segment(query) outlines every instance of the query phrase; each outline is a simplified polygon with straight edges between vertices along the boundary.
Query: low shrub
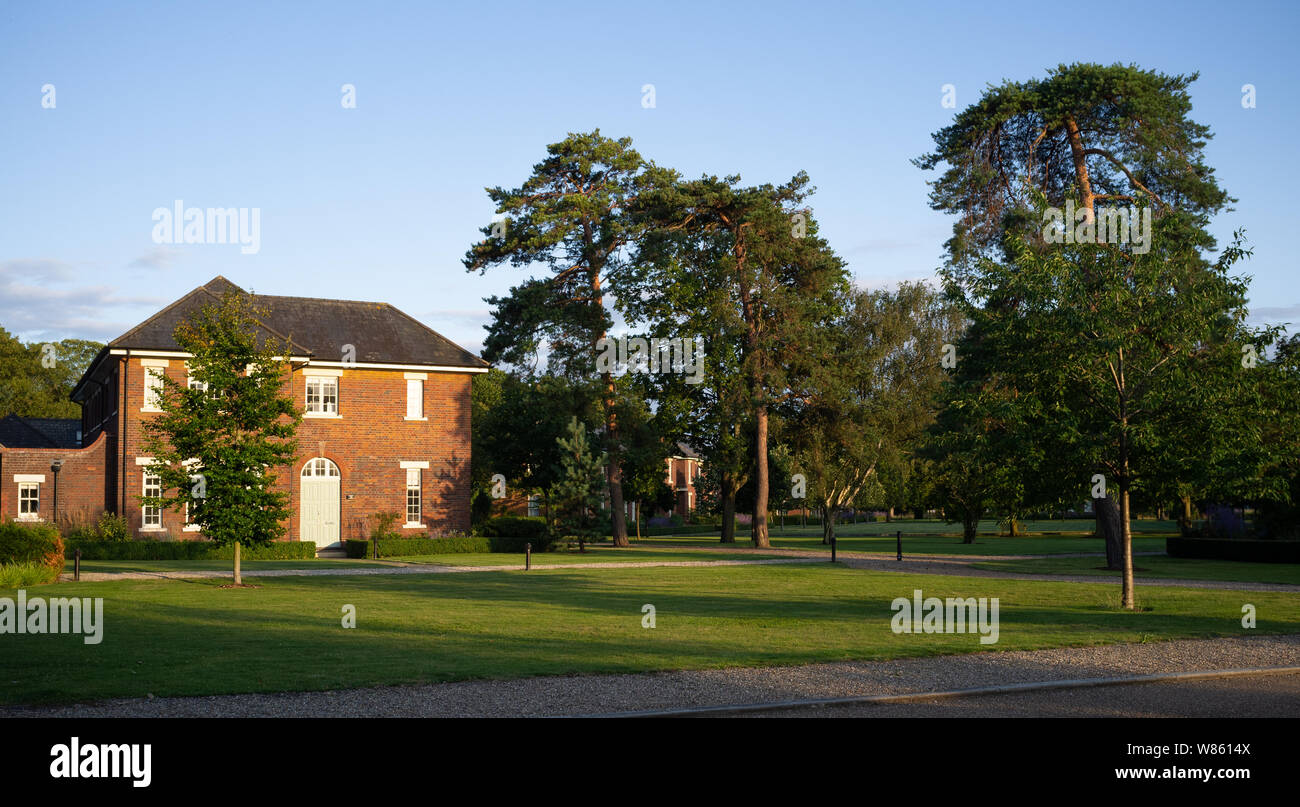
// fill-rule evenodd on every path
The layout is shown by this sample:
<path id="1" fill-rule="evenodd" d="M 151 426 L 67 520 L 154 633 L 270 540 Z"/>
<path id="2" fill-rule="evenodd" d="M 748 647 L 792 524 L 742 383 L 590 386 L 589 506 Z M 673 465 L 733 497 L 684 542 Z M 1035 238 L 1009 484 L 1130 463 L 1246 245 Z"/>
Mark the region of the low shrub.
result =
<path id="1" fill-rule="evenodd" d="M 1278 563 L 1300 563 L 1300 541 L 1274 540 L 1195 538 L 1173 536 L 1166 538 L 1166 552 L 1171 557 Z"/>
<path id="2" fill-rule="evenodd" d="M 83 560 L 234 560 L 234 545 L 219 545 L 206 541 L 145 541 L 133 540 L 122 542 L 90 541 L 69 542 L 66 552 L 69 558 L 76 549 L 81 549 Z M 312 542 L 296 541 L 270 543 L 256 546 L 241 546 L 241 560 L 286 560 L 315 559 L 317 546 Z"/>
<path id="3" fill-rule="evenodd" d="M 399 538 L 381 539 L 378 545 L 380 558 L 404 556 L 490 552 L 492 539 L 484 537 L 456 536 L 458 537 L 420 538 Z M 350 539 L 344 542 L 346 555 L 351 558 L 375 557 L 374 542 L 367 540 Z"/>
<path id="4" fill-rule="evenodd" d="M 507 536 L 454 536 L 430 538 L 408 538 L 380 539 L 378 546 L 378 558 L 384 558 L 429 555 L 475 553 L 524 553 L 526 544 L 532 543 L 532 551 L 540 552 L 548 551 L 552 542 L 546 534 L 535 537 Z M 374 542 L 367 540 L 350 539 L 344 542 L 346 555 L 351 558 L 375 558 Z"/>
<path id="5" fill-rule="evenodd" d="M 124 542 L 130 540 L 130 531 L 128 523 L 124 517 L 104 510 L 94 524 L 75 523 L 64 528 L 63 537 L 67 543 L 93 541 Z"/>
<path id="6" fill-rule="evenodd" d="M 483 523 L 479 530 L 482 535 L 488 537 L 518 537 L 528 539 L 538 539 L 544 537 L 548 532 L 547 526 L 544 519 L 535 517 L 505 516 L 501 516 L 488 519 Z"/>
<path id="7" fill-rule="evenodd" d="M 0 564 L 31 564 L 43 566 L 51 570 L 55 580 L 64 567 L 64 542 L 58 530 L 51 525 L 39 524 L 22 524 L 11 522 L 0 524 Z"/>
<path id="8" fill-rule="evenodd" d="M 45 564 L 28 562 L 21 563 L 0 564 L 0 589 L 14 589 L 46 584 L 54 582 L 58 579 L 59 571 Z"/>

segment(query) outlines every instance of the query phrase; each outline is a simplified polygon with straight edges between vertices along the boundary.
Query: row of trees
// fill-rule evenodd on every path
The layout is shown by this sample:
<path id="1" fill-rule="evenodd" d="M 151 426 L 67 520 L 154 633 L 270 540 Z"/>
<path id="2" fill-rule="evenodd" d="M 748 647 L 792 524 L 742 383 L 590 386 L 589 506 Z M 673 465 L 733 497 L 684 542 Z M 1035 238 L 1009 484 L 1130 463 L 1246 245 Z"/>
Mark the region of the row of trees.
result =
<path id="1" fill-rule="evenodd" d="M 520 187 L 488 189 L 502 219 L 488 225 L 463 262 L 473 272 L 507 264 L 547 268 L 490 302 L 494 308 L 484 356 L 512 371 L 490 382 L 506 390 L 498 406 L 520 421 L 550 417 L 549 434 L 575 413 L 601 436 L 615 545 L 627 544 L 622 504 L 642 467 L 661 478 L 665 446 L 682 439 L 702 453 L 726 541 L 733 541 L 737 496 L 748 500 L 755 546 L 768 546 L 768 511 L 792 503 L 785 484 L 823 512 L 828 539 L 836 510 L 869 502 L 912 507 L 939 504 L 972 541 L 978 520 L 992 510 L 1014 527 L 1018 515 L 1096 499 L 1112 563 L 1124 570 L 1124 605 L 1133 607 L 1130 519 L 1136 502 L 1157 507 L 1180 501 L 1187 520 L 1194 500 L 1286 506 L 1296 486 L 1298 343 L 1281 341 L 1281 329 L 1247 326 L 1247 280 L 1231 273 L 1249 254 L 1240 233 L 1221 251 L 1207 230 L 1211 216 L 1231 202 L 1202 158 L 1209 130 L 1190 120 L 1187 87 L 1196 76 L 1168 76 L 1130 66 L 1070 65 L 1039 79 L 994 87 L 935 136 L 936 150 L 916 160 L 921 169 L 946 168 L 932 186 L 931 205 L 957 216 L 939 291 L 917 283 L 881 291 L 855 288 L 807 203 L 813 190 L 802 172 L 783 185 L 743 185 L 738 176 L 687 178 L 641 157 L 627 140 L 580 133 L 556 143 Z M 682 374 L 596 372 L 597 347 L 617 318 L 644 337 L 697 337 L 706 357 L 702 383 L 688 383 Z M 500 472 L 531 488 L 554 466 L 516 429 L 494 434 L 503 415 L 476 421 L 476 474 Z M 1102 203 L 1122 203 L 1151 229 L 1116 238 L 1115 219 L 1100 217 Z M 570 396 L 562 418 L 530 403 Z M 1052 230 L 1061 208 L 1080 213 Z M 1095 237 L 1104 222 L 1111 237 Z"/>
<path id="2" fill-rule="evenodd" d="M 68 396 L 103 344 L 76 338 L 47 343 L 23 343 L 0 326 L 0 418 L 13 413 L 25 417 L 50 418 L 80 418 L 79 408 Z"/>

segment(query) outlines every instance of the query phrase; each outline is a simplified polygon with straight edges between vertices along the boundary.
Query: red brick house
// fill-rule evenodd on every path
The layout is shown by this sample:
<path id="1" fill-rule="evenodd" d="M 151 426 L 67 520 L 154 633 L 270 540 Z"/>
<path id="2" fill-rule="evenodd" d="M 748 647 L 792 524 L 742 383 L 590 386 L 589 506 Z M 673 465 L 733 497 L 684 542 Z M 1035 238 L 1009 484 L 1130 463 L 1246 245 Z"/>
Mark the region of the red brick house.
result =
<path id="1" fill-rule="evenodd" d="M 369 533 L 368 517 L 377 512 L 399 512 L 398 529 L 412 535 L 470 529 L 470 393 L 473 374 L 486 372 L 488 364 L 389 304 L 381 303 L 257 295 L 258 305 L 267 311 L 259 325 L 291 346 L 286 390 L 305 413 L 297 435 L 300 455 L 291 468 L 277 469 L 278 482 L 291 496 L 288 539 L 314 541 L 320 548 Z M 143 424 L 156 415 L 161 375 L 188 384 L 187 357 L 171 336 L 178 323 L 203 306 L 217 302 L 225 291 L 245 292 L 219 276 L 104 346 L 73 391 L 71 398 L 82 406 L 81 449 L 23 449 L 21 455 L 0 454 L 4 494 L 0 498 L 0 513 L 8 517 L 16 479 L 41 475 L 36 467 L 48 459 L 65 458 L 60 485 L 74 475 L 86 492 L 62 499 L 59 513 L 109 510 L 125 516 L 136 539 L 181 540 L 202 538 L 183 512 L 142 507 L 139 497 L 158 484 L 142 448 Z"/>
<path id="2" fill-rule="evenodd" d="M 676 503 L 674 514 L 686 519 L 696 509 L 697 501 L 695 483 L 702 471 L 702 462 L 700 456 L 689 445 L 678 441 L 676 453 L 666 459 L 667 482 L 676 494 Z"/>

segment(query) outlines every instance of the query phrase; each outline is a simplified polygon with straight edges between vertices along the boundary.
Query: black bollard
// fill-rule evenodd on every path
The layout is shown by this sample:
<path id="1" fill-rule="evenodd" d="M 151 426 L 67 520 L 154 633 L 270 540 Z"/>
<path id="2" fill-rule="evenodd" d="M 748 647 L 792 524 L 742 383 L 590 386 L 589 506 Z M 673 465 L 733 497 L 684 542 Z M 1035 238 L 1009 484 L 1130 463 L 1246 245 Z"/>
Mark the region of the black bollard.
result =
<path id="1" fill-rule="evenodd" d="M 79 548 L 74 551 L 74 581 L 79 581 L 80 577 L 80 569 L 81 551 Z"/>
<path id="2" fill-rule="evenodd" d="M 896 535 L 897 539 L 897 561 L 903 561 L 902 549 L 901 536 L 901 531 L 897 531 Z"/>
<path id="3" fill-rule="evenodd" d="M 832 533 L 831 540 L 831 562 L 834 563 L 836 562 L 836 558 L 837 540 L 836 536 Z"/>
<path id="4" fill-rule="evenodd" d="M 526 571 L 531 569 L 531 542 L 526 543 Z"/>

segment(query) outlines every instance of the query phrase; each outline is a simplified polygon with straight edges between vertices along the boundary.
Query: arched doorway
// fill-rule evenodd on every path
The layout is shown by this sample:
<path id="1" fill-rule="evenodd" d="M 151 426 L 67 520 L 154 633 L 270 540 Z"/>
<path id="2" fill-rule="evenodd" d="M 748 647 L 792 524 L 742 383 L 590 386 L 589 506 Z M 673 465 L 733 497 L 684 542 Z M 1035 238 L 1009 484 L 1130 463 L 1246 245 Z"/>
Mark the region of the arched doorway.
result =
<path id="1" fill-rule="evenodd" d="M 319 549 L 340 543 L 340 473 L 336 464 L 326 458 L 315 458 L 308 461 L 303 468 L 301 475 L 300 518 L 300 540 L 314 542 Z"/>

